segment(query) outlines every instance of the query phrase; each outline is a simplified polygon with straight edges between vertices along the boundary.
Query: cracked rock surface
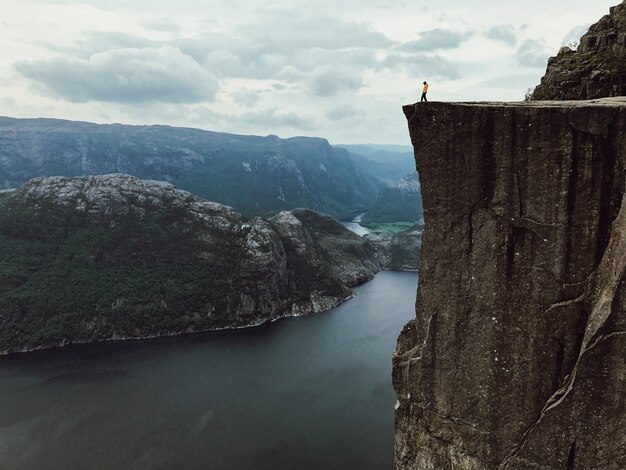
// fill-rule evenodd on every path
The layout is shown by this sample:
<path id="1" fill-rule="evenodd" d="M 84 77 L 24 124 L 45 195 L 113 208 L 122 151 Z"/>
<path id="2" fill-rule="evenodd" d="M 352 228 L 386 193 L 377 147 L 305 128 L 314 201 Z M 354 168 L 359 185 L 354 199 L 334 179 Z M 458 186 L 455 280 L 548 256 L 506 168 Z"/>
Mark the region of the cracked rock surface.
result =
<path id="1" fill-rule="evenodd" d="M 329 216 L 303 208 L 281 213 L 269 220 L 256 217 L 248 220 L 230 207 L 204 200 L 164 182 L 144 180 L 122 174 L 70 178 L 58 177 L 33 179 L 16 190 L 0 192 L 0 353 L 29 350 L 80 342 L 167 335 L 206 330 L 252 326 L 283 317 L 331 309 L 352 295 L 351 287 L 371 279 L 380 268 L 376 248 Z"/>
<path id="2" fill-rule="evenodd" d="M 401 332 L 393 361 L 393 381 L 397 394 L 395 445 L 395 469 L 626 469 L 626 205 L 625 198 L 626 138 L 626 97 L 587 101 L 511 103 L 428 103 L 404 106 L 422 185 L 425 220 L 415 318 Z"/>

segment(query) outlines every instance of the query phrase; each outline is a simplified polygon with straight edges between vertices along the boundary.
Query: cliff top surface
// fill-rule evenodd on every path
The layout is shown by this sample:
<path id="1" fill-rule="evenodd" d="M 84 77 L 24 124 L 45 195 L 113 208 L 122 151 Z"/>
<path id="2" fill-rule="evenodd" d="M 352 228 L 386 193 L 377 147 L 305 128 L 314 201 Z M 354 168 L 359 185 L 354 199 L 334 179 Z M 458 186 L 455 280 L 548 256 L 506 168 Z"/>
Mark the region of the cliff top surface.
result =
<path id="1" fill-rule="evenodd" d="M 613 107 L 620 108 L 626 106 L 626 96 L 622 97 L 617 97 L 603 98 L 588 100 L 553 100 L 506 102 L 482 101 L 472 102 L 468 101 L 458 102 L 444 102 L 430 101 L 426 103 L 416 103 L 403 106 L 403 108 L 413 108 L 416 106 L 423 106 L 440 105 L 442 104 L 460 106 L 483 107 L 524 107 L 533 108 L 556 107 L 573 108 L 596 107 L 600 106 L 605 107 Z"/>

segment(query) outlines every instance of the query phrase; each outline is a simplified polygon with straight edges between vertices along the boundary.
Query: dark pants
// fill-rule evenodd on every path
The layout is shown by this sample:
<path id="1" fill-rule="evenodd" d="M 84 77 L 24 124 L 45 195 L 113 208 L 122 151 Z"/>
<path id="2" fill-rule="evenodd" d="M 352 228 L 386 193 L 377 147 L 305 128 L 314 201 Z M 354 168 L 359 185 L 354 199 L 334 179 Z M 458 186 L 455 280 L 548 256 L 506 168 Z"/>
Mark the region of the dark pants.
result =
<path id="1" fill-rule="evenodd" d="M 428 101 L 426 95 L 425 91 L 423 94 L 422 92 L 421 99 L 420 101 Z"/>

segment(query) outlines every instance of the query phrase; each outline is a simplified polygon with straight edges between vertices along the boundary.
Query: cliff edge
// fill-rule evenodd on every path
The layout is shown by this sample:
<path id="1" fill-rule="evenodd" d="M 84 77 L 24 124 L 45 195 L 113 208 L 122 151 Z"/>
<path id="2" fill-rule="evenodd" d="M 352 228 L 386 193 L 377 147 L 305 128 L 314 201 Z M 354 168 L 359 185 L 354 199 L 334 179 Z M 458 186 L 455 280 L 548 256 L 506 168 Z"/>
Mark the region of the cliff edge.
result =
<path id="1" fill-rule="evenodd" d="M 626 275 L 626 203 L 625 199 L 626 137 L 626 98 L 609 98 L 591 101 L 507 103 L 428 103 L 404 106 L 421 181 L 425 223 L 415 317 L 401 332 L 393 361 L 393 383 L 398 396 L 396 410 L 395 469 L 626 469 Z"/>

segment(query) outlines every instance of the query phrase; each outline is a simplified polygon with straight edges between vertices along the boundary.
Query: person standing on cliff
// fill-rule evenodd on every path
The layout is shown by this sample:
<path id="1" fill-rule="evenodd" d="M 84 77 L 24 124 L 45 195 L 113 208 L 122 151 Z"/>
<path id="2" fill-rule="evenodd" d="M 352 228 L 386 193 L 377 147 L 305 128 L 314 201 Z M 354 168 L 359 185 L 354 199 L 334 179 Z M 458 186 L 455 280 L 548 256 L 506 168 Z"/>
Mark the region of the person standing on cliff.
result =
<path id="1" fill-rule="evenodd" d="M 423 91 L 422 93 L 420 102 L 425 101 L 427 102 L 428 100 L 427 101 L 428 84 L 425 80 L 423 83 Z"/>

